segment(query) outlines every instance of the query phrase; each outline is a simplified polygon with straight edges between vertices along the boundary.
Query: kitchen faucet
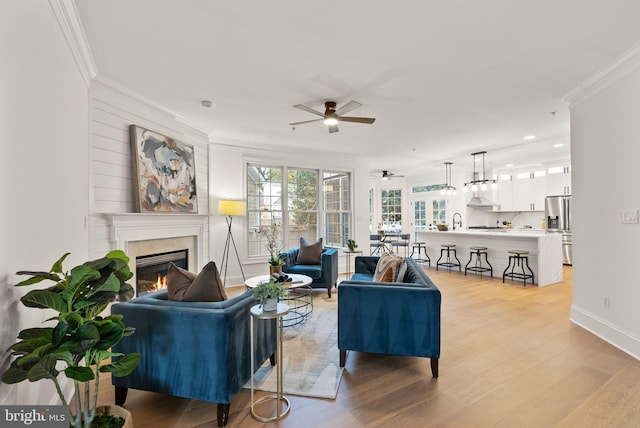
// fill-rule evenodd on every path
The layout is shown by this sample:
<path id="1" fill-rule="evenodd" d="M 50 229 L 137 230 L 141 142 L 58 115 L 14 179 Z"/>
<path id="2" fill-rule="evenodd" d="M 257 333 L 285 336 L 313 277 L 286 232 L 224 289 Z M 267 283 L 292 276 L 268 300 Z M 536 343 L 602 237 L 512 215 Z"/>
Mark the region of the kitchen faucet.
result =
<path id="1" fill-rule="evenodd" d="M 453 230 L 457 229 L 456 228 L 456 216 L 460 217 L 459 218 L 459 221 L 457 222 L 460 228 L 462 228 L 462 218 L 460 213 L 456 212 L 457 213 L 454 213 L 452 221 L 453 225 Z"/>

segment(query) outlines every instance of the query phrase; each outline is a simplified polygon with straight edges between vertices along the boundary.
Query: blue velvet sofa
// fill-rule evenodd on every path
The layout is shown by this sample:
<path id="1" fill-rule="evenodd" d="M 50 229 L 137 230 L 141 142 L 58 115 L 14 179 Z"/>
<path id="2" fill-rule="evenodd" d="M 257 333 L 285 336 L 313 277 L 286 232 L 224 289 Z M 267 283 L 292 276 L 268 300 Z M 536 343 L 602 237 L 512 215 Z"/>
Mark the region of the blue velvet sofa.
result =
<path id="1" fill-rule="evenodd" d="M 293 248 L 280 254 L 281 258 L 286 262 L 283 268 L 283 272 L 307 275 L 313 279 L 311 286 L 313 288 L 327 288 L 329 299 L 331 296 L 331 289 L 337 284 L 338 274 L 338 250 L 331 248 L 323 248 L 321 256 L 321 265 L 305 265 L 296 263 L 299 252 L 299 248 Z"/>
<path id="2" fill-rule="evenodd" d="M 407 271 L 402 282 L 389 283 L 372 281 L 373 276 L 379 257 L 367 256 L 357 256 L 355 260 L 355 273 L 350 280 L 341 282 L 338 288 L 338 347 L 340 351 L 340 367 L 345 366 L 347 351 L 353 351 L 396 355 L 430 357 L 432 376 L 438 378 L 438 363 L 440 355 L 441 311 L 441 293 L 419 265 L 412 258 L 407 258 Z"/>
<path id="3" fill-rule="evenodd" d="M 225 426 L 228 420 L 229 404 L 232 398 L 251 378 L 250 341 L 250 322 L 254 321 L 255 349 L 255 369 L 259 368 L 268 357 L 275 364 L 273 357 L 276 347 L 276 321 L 256 320 L 250 316 L 249 309 L 257 303 L 249 291 L 222 302 L 188 302 L 168 301 L 168 290 L 162 290 L 111 306 L 111 313 L 124 315 L 124 325 L 136 328 L 135 334 L 125 338 L 113 348 L 113 352 L 131 353 L 136 351 L 142 355 L 139 365 L 129 376 L 111 378 L 115 386 L 116 404 L 121 405 L 125 402 L 128 388 L 138 389 L 217 403 L 218 426 Z"/>

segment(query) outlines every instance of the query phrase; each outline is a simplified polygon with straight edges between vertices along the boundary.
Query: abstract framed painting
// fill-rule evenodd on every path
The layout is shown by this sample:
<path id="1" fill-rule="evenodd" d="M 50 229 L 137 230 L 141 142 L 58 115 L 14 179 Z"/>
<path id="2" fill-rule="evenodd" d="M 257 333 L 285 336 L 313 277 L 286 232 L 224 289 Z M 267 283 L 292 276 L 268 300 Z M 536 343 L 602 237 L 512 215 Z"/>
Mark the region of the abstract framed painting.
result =
<path id="1" fill-rule="evenodd" d="M 197 213 L 196 182 L 194 149 L 191 145 L 180 142 L 154 131 L 135 125 L 130 125 L 130 135 L 134 167 L 136 202 L 139 213 Z"/>

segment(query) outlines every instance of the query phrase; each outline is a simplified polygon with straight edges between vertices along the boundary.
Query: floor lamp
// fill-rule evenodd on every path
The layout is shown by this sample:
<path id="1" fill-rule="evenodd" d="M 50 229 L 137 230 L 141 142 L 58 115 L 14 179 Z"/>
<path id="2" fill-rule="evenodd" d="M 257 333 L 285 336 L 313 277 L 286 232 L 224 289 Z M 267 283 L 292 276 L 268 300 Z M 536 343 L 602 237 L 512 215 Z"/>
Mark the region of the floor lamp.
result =
<path id="1" fill-rule="evenodd" d="M 228 230 L 223 253 L 221 268 L 224 272 L 224 286 L 226 286 L 226 280 L 229 257 L 230 250 L 232 245 L 244 280 L 246 279 L 238 253 L 238 251 L 232 233 L 232 221 L 234 216 L 246 216 L 246 204 L 244 201 L 234 200 L 219 200 L 218 207 L 218 214 L 221 215 L 226 216 L 226 219 Z"/>

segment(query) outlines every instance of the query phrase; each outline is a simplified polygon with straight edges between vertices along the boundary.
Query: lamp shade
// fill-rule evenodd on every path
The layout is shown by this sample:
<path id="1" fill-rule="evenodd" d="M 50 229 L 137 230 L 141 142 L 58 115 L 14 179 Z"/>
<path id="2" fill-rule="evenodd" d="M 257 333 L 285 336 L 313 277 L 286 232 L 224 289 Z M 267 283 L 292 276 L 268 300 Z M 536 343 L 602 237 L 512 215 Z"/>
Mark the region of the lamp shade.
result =
<path id="1" fill-rule="evenodd" d="M 226 216 L 246 216 L 246 202 L 238 200 L 219 200 L 218 205 L 218 214 Z"/>

